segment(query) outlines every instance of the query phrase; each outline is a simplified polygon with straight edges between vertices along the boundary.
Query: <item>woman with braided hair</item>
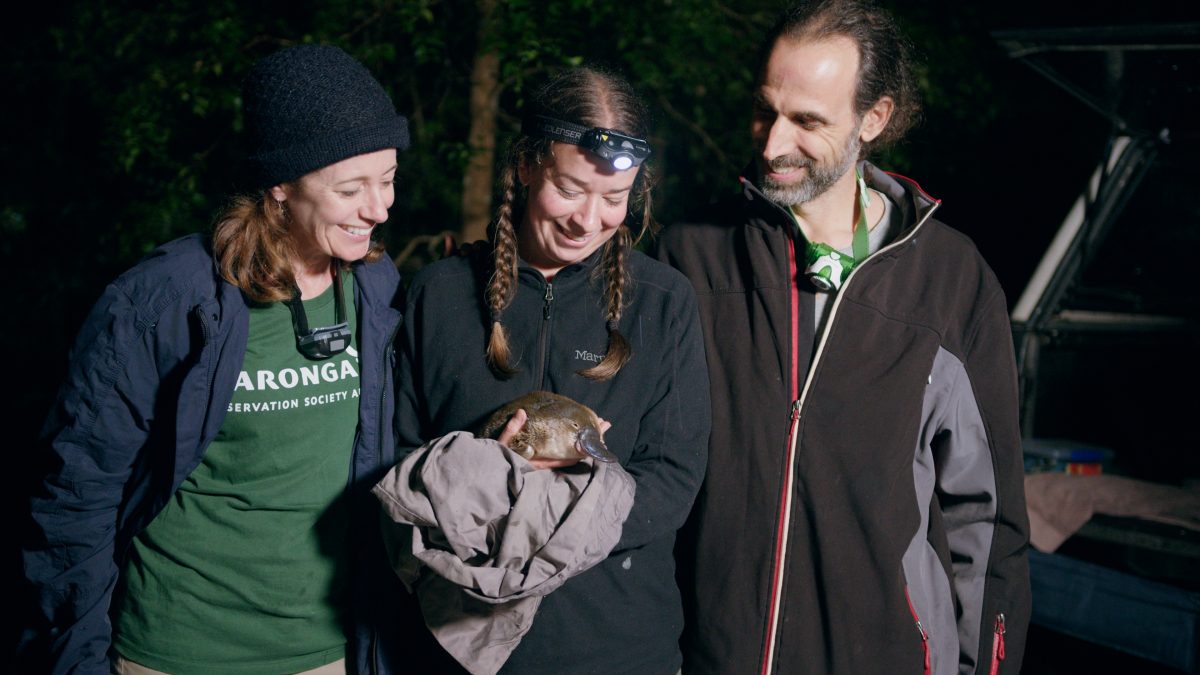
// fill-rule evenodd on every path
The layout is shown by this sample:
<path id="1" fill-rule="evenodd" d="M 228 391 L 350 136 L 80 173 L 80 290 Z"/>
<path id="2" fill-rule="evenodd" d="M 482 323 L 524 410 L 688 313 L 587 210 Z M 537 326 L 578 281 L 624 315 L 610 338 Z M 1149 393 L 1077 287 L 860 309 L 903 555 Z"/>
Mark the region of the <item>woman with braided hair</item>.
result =
<path id="1" fill-rule="evenodd" d="M 674 578 L 673 545 L 703 479 L 710 422 L 706 368 L 694 294 L 680 274 L 633 249 L 637 239 L 652 228 L 646 111 L 626 82 L 609 72 L 577 67 L 555 76 L 534 95 L 499 181 L 503 194 L 487 249 L 436 263 L 419 272 L 409 289 L 400 358 L 398 414 L 400 456 L 412 453 L 402 465 L 435 461 L 412 450 L 453 432 L 477 430 L 493 410 L 530 391 L 546 390 L 580 401 L 609 422 L 603 441 L 636 488 L 614 548 L 594 566 L 580 572 L 542 598 L 531 625 L 503 665 L 502 673 L 600 672 L 676 673 L 682 663 L 677 642 L 683 625 L 680 598 Z M 535 469 L 577 474 L 593 464 L 588 460 L 530 460 Z M 498 438 L 502 444 L 510 440 L 526 419 L 519 411 Z M 438 671 L 454 663 L 446 659 L 421 671 Z"/>

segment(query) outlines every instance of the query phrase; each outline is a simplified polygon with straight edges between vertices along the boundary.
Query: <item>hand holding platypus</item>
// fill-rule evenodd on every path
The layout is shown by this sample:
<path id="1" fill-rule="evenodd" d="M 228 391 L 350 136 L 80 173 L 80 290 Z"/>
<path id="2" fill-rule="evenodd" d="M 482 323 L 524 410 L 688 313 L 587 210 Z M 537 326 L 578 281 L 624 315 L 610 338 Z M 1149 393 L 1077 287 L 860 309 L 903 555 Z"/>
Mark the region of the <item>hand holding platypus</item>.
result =
<path id="1" fill-rule="evenodd" d="M 544 391 L 535 391 L 513 400 L 493 413 L 481 429 L 479 437 L 498 438 L 513 450 L 541 468 L 567 465 L 588 456 L 603 462 L 616 461 L 603 442 L 603 432 L 610 426 L 589 408 L 567 397 Z M 522 411 L 526 418 L 522 424 Z"/>

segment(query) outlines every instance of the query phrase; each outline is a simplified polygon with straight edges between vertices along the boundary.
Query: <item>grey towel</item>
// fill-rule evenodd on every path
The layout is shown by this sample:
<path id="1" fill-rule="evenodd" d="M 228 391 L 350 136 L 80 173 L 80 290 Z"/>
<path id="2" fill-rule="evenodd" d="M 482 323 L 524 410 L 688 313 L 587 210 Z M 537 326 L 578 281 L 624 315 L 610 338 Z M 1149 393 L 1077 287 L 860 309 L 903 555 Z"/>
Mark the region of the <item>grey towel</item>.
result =
<path id="1" fill-rule="evenodd" d="M 1031 543 L 1037 550 L 1049 553 L 1055 551 L 1061 544 L 1090 520 L 1094 513 L 1124 517 L 1133 517 L 1176 525 L 1200 531 L 1200 491 L 1109 475 L 1090 476 L 1047 472 L 1025 475 L 1025 488 L 1031 533 Z"/>
<path id="2" fill-rule="evenodd" d="M 476 438 L 468 432 L 454 432 L 424 445 L 391 470 L 372 490 L 385 508 L 384 534 L 395 571 L 411 590 L 415 589 L 426 623 L 440 644 L 471 673 L 490 675 L 498 671 L 530 627 L 541 598 L 570 578 L 606 558 L 617 542 L 634 498 L 635 482 L 619 465 L 583 460 L 575 466 L 554 470 L 539 470 L 495 440 Z"/>

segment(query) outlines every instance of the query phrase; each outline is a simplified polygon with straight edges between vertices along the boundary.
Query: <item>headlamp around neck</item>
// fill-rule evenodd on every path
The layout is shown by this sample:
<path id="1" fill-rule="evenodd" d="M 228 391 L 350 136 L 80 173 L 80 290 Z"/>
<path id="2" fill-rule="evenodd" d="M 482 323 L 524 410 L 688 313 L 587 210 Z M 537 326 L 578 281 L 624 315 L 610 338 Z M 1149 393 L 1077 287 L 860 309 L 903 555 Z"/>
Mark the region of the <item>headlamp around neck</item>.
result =
<path id="1" fill-rule="evenodd" d="M 522 133 L 529 136 L 545 138 L 579 146 L 591 152 L 604 160 L 616 171 L 623 171 L 640 165 L 652 152 L 647 141 L 622 134 L 613 130 L 596 127 L 589 128 L 584 126 L 542 115 L 528 115 L 523 119 Z"/>
<path id="2" fill-rule="evenodd" d="M 298 287 L 293 287 L 293 297 L 284 301 L 291 313 L 297 349 L 305 357 L 312 360 L 324 360 L 346 350 L 352 338 L 352 334 L 346 319 L 345 303 L 341 279 L 340 261 L 334 259 L 332 271 L 335 297 L 335 324 L 331 326 L 314 328 L 310 330 Z"/>

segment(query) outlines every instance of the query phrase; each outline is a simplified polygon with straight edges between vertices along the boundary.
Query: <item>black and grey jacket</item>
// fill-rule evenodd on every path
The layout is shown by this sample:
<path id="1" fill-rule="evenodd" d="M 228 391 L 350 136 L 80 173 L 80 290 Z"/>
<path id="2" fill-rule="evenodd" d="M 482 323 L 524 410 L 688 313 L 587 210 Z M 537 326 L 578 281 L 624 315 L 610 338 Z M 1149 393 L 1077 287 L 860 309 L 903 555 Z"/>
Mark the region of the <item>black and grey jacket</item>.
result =
<path id="1" fill-rule="evenodd" d="M 489 319 L 481 298 L 489 270 L 485 260 L 452 258 L 422 269 L 409 291 L 400 360 L 398 414 L 402 456 L 426 441 L 456 430 L 476 430 L 492 411 L 520 395 L 543 388 L 583 402 L 612 424 L 604 441 L 636 483 L 635 500 L 615 549 L 605 561 L 570 579 L 543 599 L 531 628 L 501 672 L 522 673 L 676 673 L 681 659 L 678 644 L 683 622 L 672 553 L 676 532 L 685 520 L 703 478 L 707 456 L 709 421 L 708 382 L 694 292 L 681 274 L 634 251 L 627 261 L 633 281 L 619 327 L 632 346 L 632 358 L 612 380 L 597 383 L 577 374 L 602 358 L 607 344 L 603 282 L 592 274 L 600 254 L 559 271 L 551 285 L 535 270 L 522 265 L 514 299 L 503 315 L 517 374 L 507 380 L 498 379 L 487 367 L 485 352 Z M 414 663 L 414 672 L 440 672 L 442 664 Z M 418 660 L 432 644 L 411 650 Z"/>
<path id="2" fill-rule="evenodd" d="M 916 184 L 865 165 L 867 181 L 900 208 L 905 225 L 895 239 L 856 268 L 828 307 L 824 335 L 803 337 L 804 326 L 813 326 L 811 292 L 796 268 L 794 220 L 744 179 L 744 195 L 717 224 L 668 227 L 657 255 L 686 273 L 697 291 L 706 340 L 714 417 L 709 472 L 688 529 L 687 556 L 680 561 L 688 620 L 683 649 L 688 673 L 1018 673 L 1030 606 L 1026 550 L 1028 527 L 1023 494 L 1015 367 L 1005 300 L 996 279 L 967 238 L 930 217 L 937 206 Z"/>

